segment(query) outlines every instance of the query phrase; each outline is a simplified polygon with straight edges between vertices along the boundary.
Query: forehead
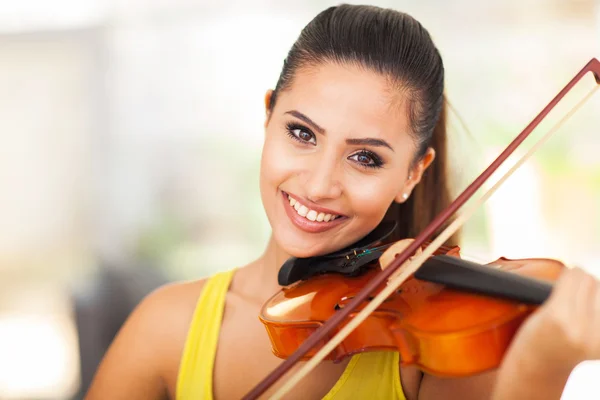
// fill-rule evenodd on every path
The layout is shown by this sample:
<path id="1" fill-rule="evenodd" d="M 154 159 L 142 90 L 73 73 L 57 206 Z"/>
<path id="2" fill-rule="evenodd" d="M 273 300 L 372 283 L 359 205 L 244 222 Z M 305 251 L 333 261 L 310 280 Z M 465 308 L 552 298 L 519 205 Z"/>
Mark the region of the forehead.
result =
<path id="1" fill-rule="evenodd" d="M 314 67 L 297 71 L 289 89 L 281 93 L 278 101 L 281 105 L 280 111 L 284 112 L 295 109 L 305 114 L 328 131 L 337 132 L 358 137 L 384 137 L 390 141 L 409 139 L 409 126 L 407 100 L 398 89 L 394 89 L 385 77 L 367 69 L 356 66 L 328 63 Z"/>

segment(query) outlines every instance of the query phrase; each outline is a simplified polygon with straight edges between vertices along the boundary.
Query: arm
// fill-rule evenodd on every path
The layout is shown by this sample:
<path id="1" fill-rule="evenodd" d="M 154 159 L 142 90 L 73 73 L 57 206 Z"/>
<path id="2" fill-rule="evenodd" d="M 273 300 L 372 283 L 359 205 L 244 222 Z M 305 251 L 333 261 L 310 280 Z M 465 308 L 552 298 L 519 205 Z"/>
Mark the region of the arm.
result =
<path id="1" fill-rule="evenodd" d="M 173 388 L 183 347 L 199 290 L 198 283 L 166 285 L 156 290 L 145 298 L 134 310 L 117 335 L 101 363 L 85 400 L 108 399 L 168 399 L 169 387 Z"/>
<path id="2" fill-rule="evenodd" d="M 490 399 L 492 395 L 498 374 L 497 370 L 473 376 L 462 378 L 441 378 L 426 374 L 424 375 L 420 386 L 418 398 L 420 400 L 449 399 L 447 400 L 479 400 Z"/>
<path id="3" fill-rule="evenodd" d="M 579 268 L 572 268 L 564 272 L 556 284 L 548 301 L 531 316 L 520 329 L 510 346 L 499 371 L 498 380 L 493 400 L 502 400 L 520 398 L 547 400 L 560 399 L 572 370 L 582 361 L 600 358 L 600 337 L 597 333 L 600 329 L 600 282 Z"/>
<path id="4" fill-rule="evenodd" d="M 508 368 L 503 369 L 499 374 L 496 389 L 494 392 L 493 400 L 505 400 L 523 398 L 534 400 L 560 400 L 565 386 L 570 375 L 569 370 L 551 372 L 540 366 L 536 367 L 525 362 L 521 362 Z"/>
<path id="5" fill-rule="evenodd" d="M 467 378 L 451 379 L 438 378 L 430 375 L 425 375 L 421 383 L 418 400 L 447 399 L 468 400 L 473 399 L 512 400 L 517 399 L 540 400 L 560 400 L 570 373 L 569 371 L 551 372 L 542 367 L 536 367 L 518 361 L 513 365 L 505 364 L 502 369 Z"/>

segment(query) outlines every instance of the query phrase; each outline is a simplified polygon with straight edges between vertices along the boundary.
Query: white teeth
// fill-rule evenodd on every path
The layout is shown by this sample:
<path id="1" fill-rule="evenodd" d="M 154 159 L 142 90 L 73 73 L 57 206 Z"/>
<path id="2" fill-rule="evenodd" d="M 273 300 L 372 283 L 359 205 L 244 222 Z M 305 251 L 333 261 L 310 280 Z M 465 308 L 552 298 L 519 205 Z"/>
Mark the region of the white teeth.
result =
<path id="1" fill-rule="evenodd" d="M 324 222 L 332 221 L 339 216 L 336 215 L 322 213 L 318 213 L 316 210 L 311 210 L 296 200 L 289 196 L 288 197 L 290 204 L 296 211 L 299 215 L 306 218 L 311 221 Z"/>
<path id="2" fill-rule="evenodd" d="M 307 217 L 306 216 L 309 210 L 306 206 L 302 205 L 297 211 L 297 213 L 303 217 Z"/>

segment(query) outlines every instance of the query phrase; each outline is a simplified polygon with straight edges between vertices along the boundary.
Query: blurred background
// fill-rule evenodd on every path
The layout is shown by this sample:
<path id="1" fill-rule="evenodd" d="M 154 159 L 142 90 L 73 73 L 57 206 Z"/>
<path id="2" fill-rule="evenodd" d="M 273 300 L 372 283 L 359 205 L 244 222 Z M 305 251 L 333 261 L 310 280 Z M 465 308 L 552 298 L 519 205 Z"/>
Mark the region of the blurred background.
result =
<path id="1" fill-rule="evenodd" d="M 258 178 L 263 129 L 265 91 L 275 86 L 285 55 L 304 25 L 320 11 L 338 2 L 314 1 L 98 0 L 0 1 L 0 399 L 68 399 L 81 398 L 104 351 L 129 312 L 149 291 L 167 282 L 199 278 L 248 262 L 261 255 L 270 230 L 259 197 Z M 592 57 L 600 57 L 600 0 L 505 0 L 500 2 L 420 0 L 371 1 L 372 4 L 403 10 L 420 20 L 433 36 L 444 57 L 447 74 L 447 96 L 456 111 L 451 114 L 451 148 L 457 193 L 475 178 Z M 462 245 L 464 256 L 488 262 L 498 257 L 548 257 L 579 265 L 600 276 L 600 95 L 595 96 L 525 165 L 500 190 L 465 226 Z M 537 137 L 567 112 L 595 85 L 588 75 L 531 137 Z M 564 398 L 581 398 L 600 370 L 592 365 L 571 379 Z M 519 155 L 533 142 L 528 140 Z"/>

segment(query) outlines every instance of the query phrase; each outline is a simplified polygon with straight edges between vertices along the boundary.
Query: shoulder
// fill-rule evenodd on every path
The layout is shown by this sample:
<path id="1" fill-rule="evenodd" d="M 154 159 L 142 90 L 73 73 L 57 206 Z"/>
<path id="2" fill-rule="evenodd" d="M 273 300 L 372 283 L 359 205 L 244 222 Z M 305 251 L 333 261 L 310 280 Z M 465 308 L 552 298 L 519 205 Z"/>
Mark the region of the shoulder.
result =
<path id="1" fill-rule="evenodd" d="M 156 289 L 146 296 L 135 309 L 131 316 L 132 318 L 137 317 L 139 322 L 152 323 L 157 322 L 157 320 L 174 323 L 173 327 L 164 326 L 164 329 L 171 329 L 187 325 L 187 320 L 191 318 L 195 309 L 198 299 L 208 279 L 197 280 L 198 281 L 170 283 L 162 286 Z"/>
<path id="2" fill-rule="evenodd" d="M 165 340 L 164 334 L 187 331 L 188 326 L 193 314 L 199 297 L 207 281 L 206 279 L 196 281 L 172 283 L 164 285 L 154 290 L 143 299 L 133 311 L 122 330 L 142 330 L 148 340 L 156 339 Z"/>
<path id="3" fill-rule="evenodd" d="M 162 398 L 156 393 L 164 393 L 176 380 L 181 354 L 183 350 L 189 327 L 199 297 L 207 280 L 199 281 L 172 283 L 161 286 L 146 296 L 133 311 L 115 338 L 98 369 L 90 390 L 90 398 L 107 398 L 113 394 L 130 395 L 134 398 Z"/>
<path id="4" fill-rule="evenodd" d="M 164 370 L 161 375 L 173 375 L 177 371 L 191 321 L 199 298 L 206 284 L 207 279 L 197 281 L 173 283 L 161 286 L 145 297 L 131 315 L 130 319 L 123 328 L 123 333 L 127 339 L 138 342 L 143 339 L 145 345 L 144 347 L 156 357 L 160 368 Z"/>

